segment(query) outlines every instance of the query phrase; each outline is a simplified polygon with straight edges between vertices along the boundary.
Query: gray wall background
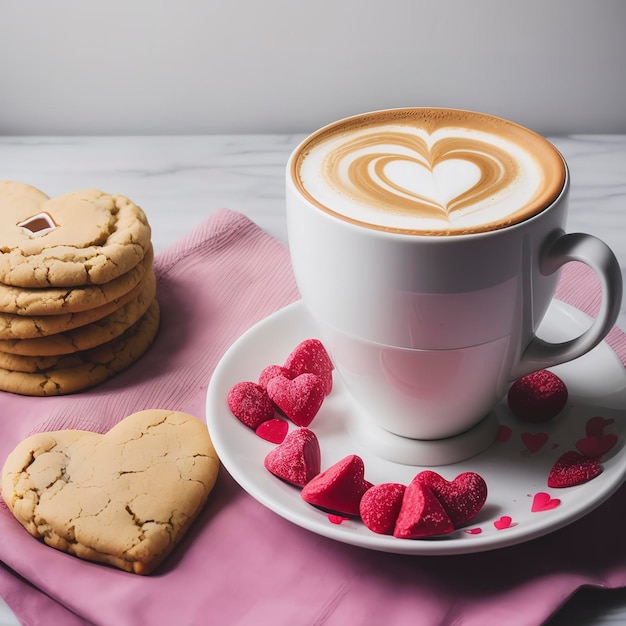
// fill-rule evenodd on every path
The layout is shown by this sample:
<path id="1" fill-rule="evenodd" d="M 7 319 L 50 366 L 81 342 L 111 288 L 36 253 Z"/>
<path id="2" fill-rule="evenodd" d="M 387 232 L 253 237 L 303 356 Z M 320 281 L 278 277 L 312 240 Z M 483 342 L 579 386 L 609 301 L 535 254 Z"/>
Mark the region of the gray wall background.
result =
<path id="1" fill-rule="evenodd" d="M 509 118 L 545 134 L 626 132 L 626 1 L 620 0 L 127 0 L 0 0 L 0 135 L 42 134 L 55 135 L 240 133 L 302 133 L 344 116 L 385 107 L 436 105 L 479 110 Z"/>

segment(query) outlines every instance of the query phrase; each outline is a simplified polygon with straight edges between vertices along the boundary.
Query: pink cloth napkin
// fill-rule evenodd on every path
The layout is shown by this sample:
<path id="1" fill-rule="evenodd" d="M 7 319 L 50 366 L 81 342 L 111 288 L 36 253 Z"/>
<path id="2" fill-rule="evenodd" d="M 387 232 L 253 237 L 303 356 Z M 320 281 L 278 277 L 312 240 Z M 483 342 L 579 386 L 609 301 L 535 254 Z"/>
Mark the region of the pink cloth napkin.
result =
<path id="1" fill-rule="evenodd" d="M 241 626 L 268 624 L 275 626 L 369 624 L 403 625 L 534 626 L 544 622 L 582 584 L 610 587 L 626 586 L 626 534 L 622 525 L 626 506 L 626 486 L 590 515 L 556 533 L 519 546 L 473 555 L 438 557 L 412 557 L 368 551 L 323 538 L 289 523 L 251 498 L 222 470 L 214 492 L 197 522 L 170 558 L 150 577 L 141 577 L 78 559 L 49 548 L 28 535 L 4 506 L 0 507 L 0 594 L 24 624 L 143 626 L 214 624 Z M 287 250 L 243 216 L 223 209 L 155 259 L 162 310 L 162 329 L 149 354 L 120 376 L 88 392 L 60 398 L 32 398 L 0 393 L 0 464 L 20 439 L 36 431 L 80 427 L 103 432 L 134 411 L 152 407 L 182 410 L 204 419 L 205 393 L 212 370 L 229 345 L 249 326 L 298 298 Z M 559 297 L 589 311 L 597 306 L 597 287 L 589 274 L 568 266 L 559 289 Z M 626 337 L 614 328 L 608 341 L 625 362 Z"/>

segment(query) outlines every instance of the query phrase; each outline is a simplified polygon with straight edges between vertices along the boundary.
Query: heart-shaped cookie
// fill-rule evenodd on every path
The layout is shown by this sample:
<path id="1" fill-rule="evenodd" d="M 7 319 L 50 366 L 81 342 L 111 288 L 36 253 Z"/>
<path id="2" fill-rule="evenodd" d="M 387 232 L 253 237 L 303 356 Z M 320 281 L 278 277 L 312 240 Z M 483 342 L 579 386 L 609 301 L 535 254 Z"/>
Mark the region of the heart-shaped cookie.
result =
<path id="1" fill-rule="evenodd" d="M 202 508 L 216 481 L 219 463 L 204 422 L 184 413 L 155 409 L 135 413 L 124 419 L 104 435 L 87 431 L 67 430 L 35 434 L 18 444 L 5 461 L 2 471 L 2 497 L 15 517 L 29 533 L 55 548 L 87 560 L 106 563 L 136 574 L 148 574 L 169 554 L 183 536 Z"/>

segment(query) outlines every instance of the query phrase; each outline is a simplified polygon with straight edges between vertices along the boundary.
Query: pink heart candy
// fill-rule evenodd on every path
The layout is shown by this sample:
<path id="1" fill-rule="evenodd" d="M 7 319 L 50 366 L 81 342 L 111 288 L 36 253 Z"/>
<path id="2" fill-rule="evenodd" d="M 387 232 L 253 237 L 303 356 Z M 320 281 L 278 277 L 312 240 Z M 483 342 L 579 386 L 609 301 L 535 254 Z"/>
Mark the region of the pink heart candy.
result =
<path id="1" fill-rule="evenodd" d="M 302 487 L 319 474 L 321 461 L 319 442 L 314 432 L 307 428 L 300 428 L 293 431 L 286 436 L 283 442 L 267 454 L 264 461 L 265 468 L 276 476 L 292 484 Z"/>
<path id="2" fill-rule="evenodd" d="M 298 344 L 285 360 L 284 367 L 292 373 L 292 377 L 297 376 L 303 373 L 312 373 L 320 377 L 324 383 L 325 394 L 327 395 L 331 392 L 333 383 L 332 376 L 334 366 L 323 344 L 317 339 L 306 339 Z"/>
<path id="3" fill-rule="evenodd" d="M 328 512 L 336 514 L 351 516 L 359 516 L 359 507 L 362 496 L 373 485 L 364 478 L 364 464 L 362 458 L 353 454 L 342 459 L 310 480 L 304 487 L 301 493 L 303 500 Z"/>
<path id="4" fill-rule="evenodd" d="M 317 414 L 325 398 L 325 386 L 321 378 L 311 373 L 303 373 L 292 379 L 279 375 L 270 379 L 267 384 L 267 394 L 274 404 L 295 424 L 302 427 L 308 426 Z"/>
<path id="5" fill-rule="evenodd" d="M 227 398 L 228 405 L 232 413 L 243 423 L 247 426 L 255 430 L 261 423 L 270 419 L 274 416 L 274 406 L 266 391 L 262 386 L 250 381 L 243 381 L 235 384 L 229 391 Z"/>

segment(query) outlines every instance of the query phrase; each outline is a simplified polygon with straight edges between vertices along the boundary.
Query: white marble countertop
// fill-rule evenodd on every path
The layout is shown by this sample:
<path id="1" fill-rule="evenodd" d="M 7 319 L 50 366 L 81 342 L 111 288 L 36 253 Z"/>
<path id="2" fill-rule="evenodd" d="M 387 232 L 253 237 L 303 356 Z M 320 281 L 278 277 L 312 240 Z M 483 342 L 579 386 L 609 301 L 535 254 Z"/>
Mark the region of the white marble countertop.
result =
<path id="1" fill-rule="evenodd" d="M 219 209 L 226 207 L 245 214 L 279 240 L 286 242 L 284 199 L 284 169 L 289 154 L 302 137 L 298 135 L 238 135 L 232 136 L 94 137 L 0 137 L 0 178 L 30 183 L 51 196 L 91 187 L 128 196 L 145 210 L 153 229 L 153 242 L 157 253 Z M 589 232 L 603 239 L 615 252 L 626 280 L 626 135 L 551 137 L 570 166 L 572 184 L 568 230 Z M 550 626 L 592 626 L 626 624 L 626 590 L 611 592 L 583 590 L 550 621 Z M 18 623 L 4 603 L 0 602 L 0 626 L 13 626 Z M 618 325 L 626 330 L 626 307 L 623 303 Z"/>

